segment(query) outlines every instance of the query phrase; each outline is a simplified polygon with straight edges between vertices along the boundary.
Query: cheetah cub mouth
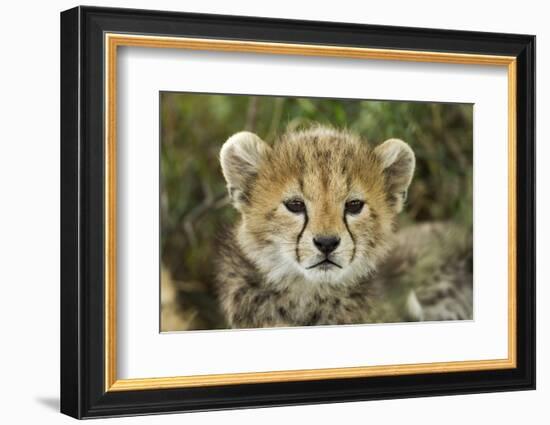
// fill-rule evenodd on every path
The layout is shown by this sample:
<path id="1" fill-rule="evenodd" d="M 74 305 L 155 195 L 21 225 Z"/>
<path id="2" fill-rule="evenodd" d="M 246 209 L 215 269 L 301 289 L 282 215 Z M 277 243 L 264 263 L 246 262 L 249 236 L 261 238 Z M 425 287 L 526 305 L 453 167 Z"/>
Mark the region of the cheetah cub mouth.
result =
<path id="1" fill-rule="evenodd" d="M 405 196 L 413 175 L 415 160 L 414 153 L 406 143 L 397 139 L 390 139 L 373 149 L 355 134 L 319 126 L 301 131 L 289 132 L 271 146 L 254 134 L 247 132 L 236 133 L 226 141 L 220 152 L 220 161 L 231 201 L 242 217 L 234 232 L 239 248 L 270 283 L 288 285 L 303 283 L 308 285 L 353 283 L 373 272 L 377 264 L 387 253 L 392 235 L 394 219 L 403 207 Z"/>
<path id="2" fill-rule="evenodd" d="M 334 266 L 339 268 L 343 267 L 333 261 L 328 257 L 325 258 L 325 259 L 311 266 L 307 267 L 308 270 L 318 267 L 323 270 L 329 270 Z"/>

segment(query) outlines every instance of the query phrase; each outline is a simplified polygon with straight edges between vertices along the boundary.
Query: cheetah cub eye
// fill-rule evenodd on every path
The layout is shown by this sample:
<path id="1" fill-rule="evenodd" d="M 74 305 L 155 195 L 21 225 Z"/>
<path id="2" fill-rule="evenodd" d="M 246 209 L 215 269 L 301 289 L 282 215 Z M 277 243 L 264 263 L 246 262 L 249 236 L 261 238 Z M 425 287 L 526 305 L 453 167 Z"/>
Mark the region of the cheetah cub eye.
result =
<path id="1" fill-rule="evenodd" d="M 284 204 L 288 211 L 297 214 L 305 213 L 306 209 L 305 203 L 302 200 L 298 199 L 289 199 L 291 200 L 284 201 Z"/>
<path id="2" fill-rule="evenodd" d="M 365 203 L 361 200 L 354 199 L 347 202 L 346 201 L 345 208 L 345 213 L 347 214 L 356 215 L 360 213 L 363 209 Z"/>

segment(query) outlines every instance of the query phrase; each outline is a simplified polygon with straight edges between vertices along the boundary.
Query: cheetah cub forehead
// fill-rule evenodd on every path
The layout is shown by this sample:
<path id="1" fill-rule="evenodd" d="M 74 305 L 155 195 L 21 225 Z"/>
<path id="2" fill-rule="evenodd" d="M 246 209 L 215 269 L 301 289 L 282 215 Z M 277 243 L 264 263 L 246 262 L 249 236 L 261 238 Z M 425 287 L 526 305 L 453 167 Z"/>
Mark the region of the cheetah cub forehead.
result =
<path id="1" fill-rule="evenodd" d="M 285 134 L 271 147 L 255 134 L 247 132 L 236 133 L 226 141 L 220 152 L 220 162 L 233 205 L 241 213 L 241 220 L 235 232 L 240 249 L 265 277 L 266 281 L 276 285 L 343 285 L 353 283 L 370 274 L 389 249 L 395 216 L 402 210 L 415 165 L 414 153 L 406 143 L 397 139 L 390 139 L 373 149 L 355 134 L 324 127 L 314 128 Z"/>

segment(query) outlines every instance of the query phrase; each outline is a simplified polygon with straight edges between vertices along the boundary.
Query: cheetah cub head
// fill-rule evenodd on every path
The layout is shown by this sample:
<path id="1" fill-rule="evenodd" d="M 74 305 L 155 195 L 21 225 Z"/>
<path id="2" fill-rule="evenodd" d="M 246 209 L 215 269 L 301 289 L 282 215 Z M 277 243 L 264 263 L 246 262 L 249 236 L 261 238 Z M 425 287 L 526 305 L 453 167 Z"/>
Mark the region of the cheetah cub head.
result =
<path id="1" fill-rule="evenodd" d="M 379 261 L 389 249 L 395 216 L 402 210 L 415 165 L 415 154 L 406 143 L 397 139 L 390 139 L 373 149 L 353 134 L 325 127 L 316 127 L 305 130 L 286 133 L 272 147 L 250 132 L 239 132 L 226 141 L 220 152 L 220 162 L 232 203 L 241 214 L 241 220 L 236 231 L 238 245 L 270 283 L 284 285 L 339 285 L 354 282 L 371 274 Z"/>

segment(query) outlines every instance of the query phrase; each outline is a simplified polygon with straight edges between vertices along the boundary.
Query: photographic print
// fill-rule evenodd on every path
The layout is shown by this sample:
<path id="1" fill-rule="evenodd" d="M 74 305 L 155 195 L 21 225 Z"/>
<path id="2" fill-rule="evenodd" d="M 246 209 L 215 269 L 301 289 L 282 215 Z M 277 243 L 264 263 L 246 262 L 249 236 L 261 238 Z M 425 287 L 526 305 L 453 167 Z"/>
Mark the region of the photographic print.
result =
<path id="1" fill-rule="evenodd" d="M 161 332 L 177 331 L 414 322 L 418 321 L 473 320 L 473 104 L 161 92 L 160 97 L 160 172 Z"/>
<path id="2" fill-rule="evenodd" d="M 76 418 L 119 416 L 521 390 L 535 389 L 535 37 L 530 35 L 336 23 L 79 6 L 61 13 L 61 412 Z"/>

